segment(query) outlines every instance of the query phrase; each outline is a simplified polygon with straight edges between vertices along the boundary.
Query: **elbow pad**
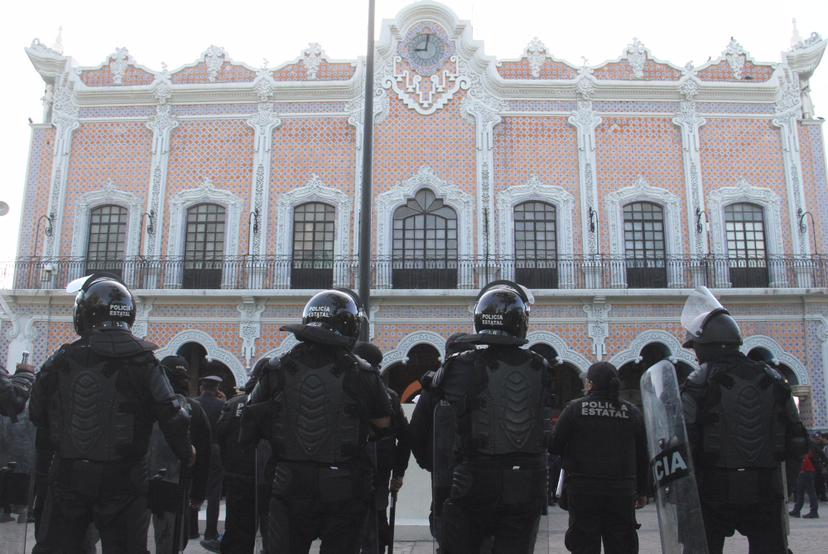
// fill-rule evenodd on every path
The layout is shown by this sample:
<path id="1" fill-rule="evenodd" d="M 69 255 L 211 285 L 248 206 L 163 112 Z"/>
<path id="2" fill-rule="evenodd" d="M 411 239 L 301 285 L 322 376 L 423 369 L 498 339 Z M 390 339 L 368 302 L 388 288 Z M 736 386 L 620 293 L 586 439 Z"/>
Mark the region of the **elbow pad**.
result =
<path id="1" fill-rule="evenodd" d="M 190 417 L 184 409 L 179 408 L 177 412 L 171 417 L 162 422 L 158 423 L 170 447 L 178 458 L 188 463 L 192 455 L 191 447 L 189 439 L 189 431 Z"/>

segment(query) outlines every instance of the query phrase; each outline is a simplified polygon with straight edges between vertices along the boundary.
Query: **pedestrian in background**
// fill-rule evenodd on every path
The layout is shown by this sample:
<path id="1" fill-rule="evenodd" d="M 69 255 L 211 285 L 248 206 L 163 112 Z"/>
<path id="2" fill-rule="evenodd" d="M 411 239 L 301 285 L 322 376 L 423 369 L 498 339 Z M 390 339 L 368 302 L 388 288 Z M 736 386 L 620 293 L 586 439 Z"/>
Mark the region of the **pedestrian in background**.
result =
<path id="1" fill-rule="evenodd" d="M 223 470 L 221 460 L 221 454 L 217 435 L 214 431 L 217 427 L 218 421 L 226 400 L 225 395 L 218 389 L 223 380 L 220 376 L 211 375 L 203 377 L 199 380 L 200 394 L 196 399 L 204 410 L 210 423 L 211 433 L 211 456 L 210 469 L 207 482 L 207 510 L 204 537 L 201 545 L 209 550 L 216 551 L 219 547 L 219 540 L 217 526 L 219 514 L 223 479 Z M 191 538 L 198 538 L 198 508 L 191 511 Z"/>

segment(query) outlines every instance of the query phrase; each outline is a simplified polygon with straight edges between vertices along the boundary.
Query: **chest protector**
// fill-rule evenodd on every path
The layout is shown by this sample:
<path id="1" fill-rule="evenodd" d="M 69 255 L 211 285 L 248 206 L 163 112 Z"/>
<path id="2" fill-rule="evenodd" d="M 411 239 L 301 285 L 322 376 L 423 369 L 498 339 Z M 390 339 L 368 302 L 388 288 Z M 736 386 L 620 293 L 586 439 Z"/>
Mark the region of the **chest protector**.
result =
<path id="1" fill-rule="evenodd" d="M 548 392 L 548 378 L 544 366 L 529 355 L 523 362 L 507 361 L 481 354 L 476 361 L 476 368 L 481 379 L 478 395 L 470 400 L 471 407 L 469 431 L 470 435 L 465 442 L 471 451 L 484 455 L 525 454 L 541 454 L 546 449 L 548 420 L 545 408 L 545 396 Z"/>
<path id="2" fill-rule="evenodd" d="M 59 457 L 66 459 L 85 459 L 97 462 L 110 462 L 122 459 L 122 447 L 132 445 L 134 429 L 134 414 L 126 413 L 120 409 L 129 402 L 116 387 L 119 370 L 124 364 L 124 360 L 86 356 L 90 363 L 81 364 L 73 355 L 66 355 L 58 376 L 57 392 L 51 398 L 49 412 L 50 430 L 53 444 L 57 444 Z"/>
<path id="3" fill-rule="evenodd" d="M 307 366 L 290 356 L 281 363 L 283 384 L 274 397 L 275 404 L 273 428 L 273 441 L 280 457 L 292 461 L 308 461 L 326 464 L 336 464 L 350 461 L 361 455 L 364 449 L 366 434 L 360 413 L 360 403 L 354 391 L 358 368 L 346 358 L 338 363 L 330 362 L 316 368 Z"/>
<path id="4" fill-rule="evenodd" d="M 732 469 L 745 468 L 775 468 L 784 456 L 785 446 L 784 403 L 778 403 L 779 385 L 763 364 L 755 364 L 756 368 L 741 368 L 735 371 L 727 371 L 727 366 L 718 365 L 711 368 L 711 375 L 708 381 L 708 401 L 703 418 L 703 455 L 716 467 Z"/>

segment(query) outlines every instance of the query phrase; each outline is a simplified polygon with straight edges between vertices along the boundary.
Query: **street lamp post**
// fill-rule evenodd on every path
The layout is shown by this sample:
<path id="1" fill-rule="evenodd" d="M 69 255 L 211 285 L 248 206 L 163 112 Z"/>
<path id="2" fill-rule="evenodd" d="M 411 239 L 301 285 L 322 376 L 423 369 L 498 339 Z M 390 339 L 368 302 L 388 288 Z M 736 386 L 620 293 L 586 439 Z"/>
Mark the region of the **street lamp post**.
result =
<path id="1" fill-rule="evenodd" d="M 362 173 L 361 192 L 360 227 L 359 266 L 359 295 L 362 301 L 366 317 L 363 327 L 360 332 L 360 340 L 365 341 L 370 340 L 369 326 L 367 318 L 370 317 L 371 244 L 372 146 L 373 125 L 374 37 L 375 0 L 369 0 L 365 82 L 364 92 L 365 98 L 364 104 Z"/>

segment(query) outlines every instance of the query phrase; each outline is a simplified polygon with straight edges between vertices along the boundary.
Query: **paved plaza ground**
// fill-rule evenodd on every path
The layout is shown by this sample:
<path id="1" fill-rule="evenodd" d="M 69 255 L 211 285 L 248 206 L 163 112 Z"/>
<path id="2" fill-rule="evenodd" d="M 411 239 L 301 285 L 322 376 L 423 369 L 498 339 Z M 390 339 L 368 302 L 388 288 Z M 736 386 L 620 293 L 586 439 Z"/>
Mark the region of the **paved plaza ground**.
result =
<path id="1" fill-rule="evenodd" d="M 794 554 L 816 554 L 828 552 L 828 504 L 822 503 L 823 514 L 821 519 L 813 520 L 791 519 L 790 547 Z M 641 554 L 657 553 L 661 551 L 655 507 L 651 505 L 638 512 L 638 519 L 642 526 L 639 532 Z M 567 525 L 567 513 L 556 507 L 550 507 L 550 514 L 546 519 L 550 532 L 548 554 L 563 554 L 568 553 L 563 544 L 564 535 Z M 420 541 L 400 541 L 395 544 L 394 554 L 427 554 L 433 552 L 431 543 Z M 747 540 L 740 536 L 736 536 L 727 542 L 725 552 L 729 554 L 748 554 Z M 186 550 L 187 554 L 200 554 L 208 551 L 191 542 Z M 538 554 L 544 552 L 539 544 L 535 551 Z M 311 551 L 318 552 L 318 546 Z"/>

